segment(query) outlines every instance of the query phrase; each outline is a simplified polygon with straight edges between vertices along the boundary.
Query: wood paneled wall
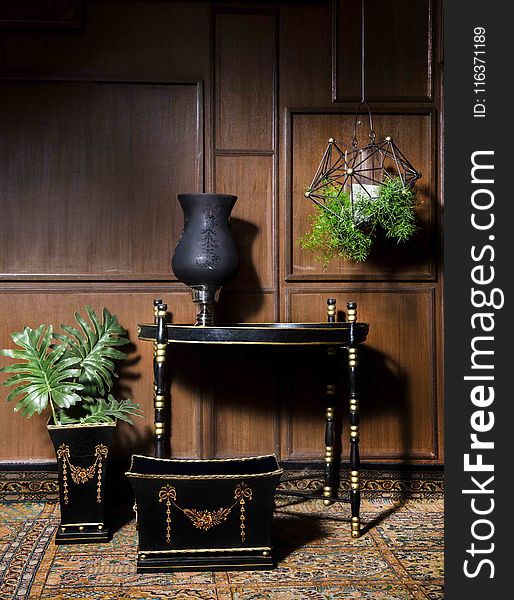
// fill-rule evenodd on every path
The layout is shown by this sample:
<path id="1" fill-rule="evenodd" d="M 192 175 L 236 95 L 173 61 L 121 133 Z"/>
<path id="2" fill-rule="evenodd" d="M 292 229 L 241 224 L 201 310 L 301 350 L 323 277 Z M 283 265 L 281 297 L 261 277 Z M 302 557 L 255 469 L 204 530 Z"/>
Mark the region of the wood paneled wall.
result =
<path id="1" fill-rule="evenodd" d="M 9 333 L 30 324 L 72 322 L 74 312 L 89 304 L 98 310 L 107 305 L 128 329 L 132 343 L 117 392 L 142 404 L 147 419 L 117 432 L 117 452 L 152 452 L 152 346 L 137 340 L 137 323 L 152 320 L 152 299 L 163 298 L 175 323 L 193 322 L 195 311 L 187 288 L 172 275 L 170 260 L 184 222 L 176 194 L 201 190 L 238 194 L 231 222 L 241 258 L 241 269 L 235 280 L 223 291 L 218 308 L 218 321 L 317 321 L 326 319 L 326 298 L 335 297 L 342 317 L 348 301 L 358 301 L 359 319 L 370 323 L 370 335 L 362 353 L 362 459 L 442 463 L 441 139 L 441 17 L 439 0 L 365 0 L 365 84 L 378 136 L 392 135 L 422 175 L 418 235 L 405 246 L 379 241 L 365 264 L 334 261 L 325 269 L 297 244 L 314 206 L 303 196 L 329 138 L 350 139 L 361 88 L 361 14 L 358 0 L 252 3 L 86 0 L 81 27 L 0 29 L 0 347 L 11 346 Z M 284 460 L 320 460 L 323 447 L 323 356 L 311 350 L 220 349 L 170 348 L 172 410 L 170 448 L 173 457 L 216 457 L 275 452 Z M 0 390 L 0 461 L 48 460 L 54 458 L 43 419 L 22 420 L 5 401 L 7 389 Z"/>

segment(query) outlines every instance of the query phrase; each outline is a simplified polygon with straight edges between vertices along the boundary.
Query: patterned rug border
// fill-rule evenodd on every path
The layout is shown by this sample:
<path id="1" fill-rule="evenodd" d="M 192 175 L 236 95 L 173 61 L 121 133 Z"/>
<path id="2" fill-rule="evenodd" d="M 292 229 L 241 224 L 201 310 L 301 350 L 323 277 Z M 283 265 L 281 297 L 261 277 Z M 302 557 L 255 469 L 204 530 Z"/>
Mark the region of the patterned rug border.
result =
<path id="1" fill-rule="evenodd" d="M 442 470 L 410 470 L 388 469 L 372 470 L 364 469 L 360 473 L 361 497 L 372 500 L 400 500 L 410 498 L 429 500 L 441 500 L 444 494 L 444 474 Z M 0 470 L 0 502 L 58 502 L 58 488 L 57 473 L 54 471 L 28 470 Z M 289 481 L 280 484 L 282 489 L 302 491 L 314 491 L 323 487 L 323 480 L 321 475 L 309 468 L 300 470 L 285 470 L 283 477 Z M 349 492 L 349 471 L 342 468 L 340 478 L 340 493 Z"/>

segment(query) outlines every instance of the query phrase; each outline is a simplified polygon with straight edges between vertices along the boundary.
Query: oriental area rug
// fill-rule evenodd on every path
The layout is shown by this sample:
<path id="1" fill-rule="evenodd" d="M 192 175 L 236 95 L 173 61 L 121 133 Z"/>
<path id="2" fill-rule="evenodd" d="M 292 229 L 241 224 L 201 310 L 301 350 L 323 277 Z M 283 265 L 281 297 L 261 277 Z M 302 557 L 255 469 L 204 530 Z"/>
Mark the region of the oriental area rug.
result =
<path id="1" fill-rule="evenodd" d="M 276 568 L 268 571 L 233 571 L 136 574 L 137 534 L 134 521 L 127 506 L 116 508 L 118 520 L 111 543 L 55 546 L 54 537 L 59 521 L 55 473 L 1 472 L 0 477 L 0 600 L 32 599 L 156 600 L 160 599 L 229 600 L 275 599 L 280 600 L 326 600 L 346 598 L 358 600 L 443 599 L 443 473 L 412 474 L 407 478 L 392 473 L 363 473 L 363 497 L 361 514 L 364 533 L 358 540 L 350 538 L 349 505 L 338 503 L 326 508 L 320 500 L 306 500 L 283 496 L 278 497 L 274 518 L 274 535 Z M 291 482 L 281 484 L 281 489 L 306 490 L 319 486 L 320 480 L 304 475 Z"/>

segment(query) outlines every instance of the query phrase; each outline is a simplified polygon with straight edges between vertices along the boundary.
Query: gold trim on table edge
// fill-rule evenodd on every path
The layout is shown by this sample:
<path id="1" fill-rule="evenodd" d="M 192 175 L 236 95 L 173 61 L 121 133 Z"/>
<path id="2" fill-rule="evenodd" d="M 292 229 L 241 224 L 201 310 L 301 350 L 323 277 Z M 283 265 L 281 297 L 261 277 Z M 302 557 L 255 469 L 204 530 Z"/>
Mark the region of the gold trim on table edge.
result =
<path id="1" fill-rule="evenodd" d="M 239 340 L 235 341 L 225 341 L 195 340 L 167 339 L 168 344 L 174 343 L 179 344 L 201 344 L 224 345 L 266 345 L 270 346 L 274 345 L 285 346 L 335 346 L 346 347 L 351 342 L 340 342 L 336 341 L 316 342 L 295 341 L 279 342 L 255 341 L 243 341 Z M 153 341 L 155 337 L 139 337 L 138 339 L 145 341 Z"/>
<path id="2" fill-rule="evenodd" d="M 314 322 L 307 323 L 295 322 L 266 322 L 254 323 L 250 322 L 246 323 L 203 325 L 166 323 L 166 327 L 185 329 L 201 330 L 216 329 L 238 329 L 242 330 L 255 329 L 261 329 L 269 331 L 277 330 L 281 330 L 280 326 L 283 325 L 282 330 L 296 329 L 301 330 L 314 330 L 316 331 L 325 330 L 329 331 L 348 328 L 352 323 L 345 321 L 339 321 L 332 323 L 328 323 L 325 321 Z M 157 327 L 156 323 L 140 323 L 137 327 Z M 324 327 L 311 327 L 314 325 L 321 325 Z M 368 325 L 368 323 L 361 322 L 362 325 Z"/>

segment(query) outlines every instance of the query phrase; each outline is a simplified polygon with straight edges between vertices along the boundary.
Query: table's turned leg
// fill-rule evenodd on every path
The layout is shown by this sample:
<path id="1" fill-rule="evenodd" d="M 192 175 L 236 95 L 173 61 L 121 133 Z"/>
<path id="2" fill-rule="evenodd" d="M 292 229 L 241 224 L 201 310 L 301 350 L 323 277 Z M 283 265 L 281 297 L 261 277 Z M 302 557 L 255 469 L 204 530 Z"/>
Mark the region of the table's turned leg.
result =
<path id="1" fill-rule="evenodd" d="M 329 378 L 326 387 L 326 408 L 325 431 L 325 478 L 323 492 L 323 496 L 328 497 L 323 501 L 326 506 L 332 505 L 332 501 L 328 499 L 334 495 L 334 456 L 335 434 L 335 426 L 334 421 L 336 385 L 330 382 L 335 373 L 334 364 L 336 353 L 336 348 L 331 347 L 327 349 L 327 357 L 326 372 Z M 336 312 L 336 299 L 327 299 L 327 322 L 335 322 Z"/>
<path id="2" fill-rule="evenodd" d="M 165 319 L 167 311 L 167 305 L 162 303 L 162 300 L 154 300 L 154 316 L 156 327 L 156 338 L 154 342 L 154 450 L 154 455 L 158 458 L 164 458 L 165 432 L 165 397 L 166 375 L 166 350 L 167 340 Z"/>
<path id="3" fill-rule="evenodd" d="M 356 380 L 358 361 L 356 346 L 351 345 L 348 349 L 349 385 L 350 393 L 350 491 L 351 517 L 351 536 L 357 539 L 360 535 L 360 482 L 359 471 L 360 467 L 359 444 L 359 403 L 356 388 Z M 357 307 L 356 303 L 347 303 L 347 321 L 352 324 L 356 322 L 357 316 Z M 353 343 L 353 332 L 351 328 L 350 333 L 351 344 Z"/>

